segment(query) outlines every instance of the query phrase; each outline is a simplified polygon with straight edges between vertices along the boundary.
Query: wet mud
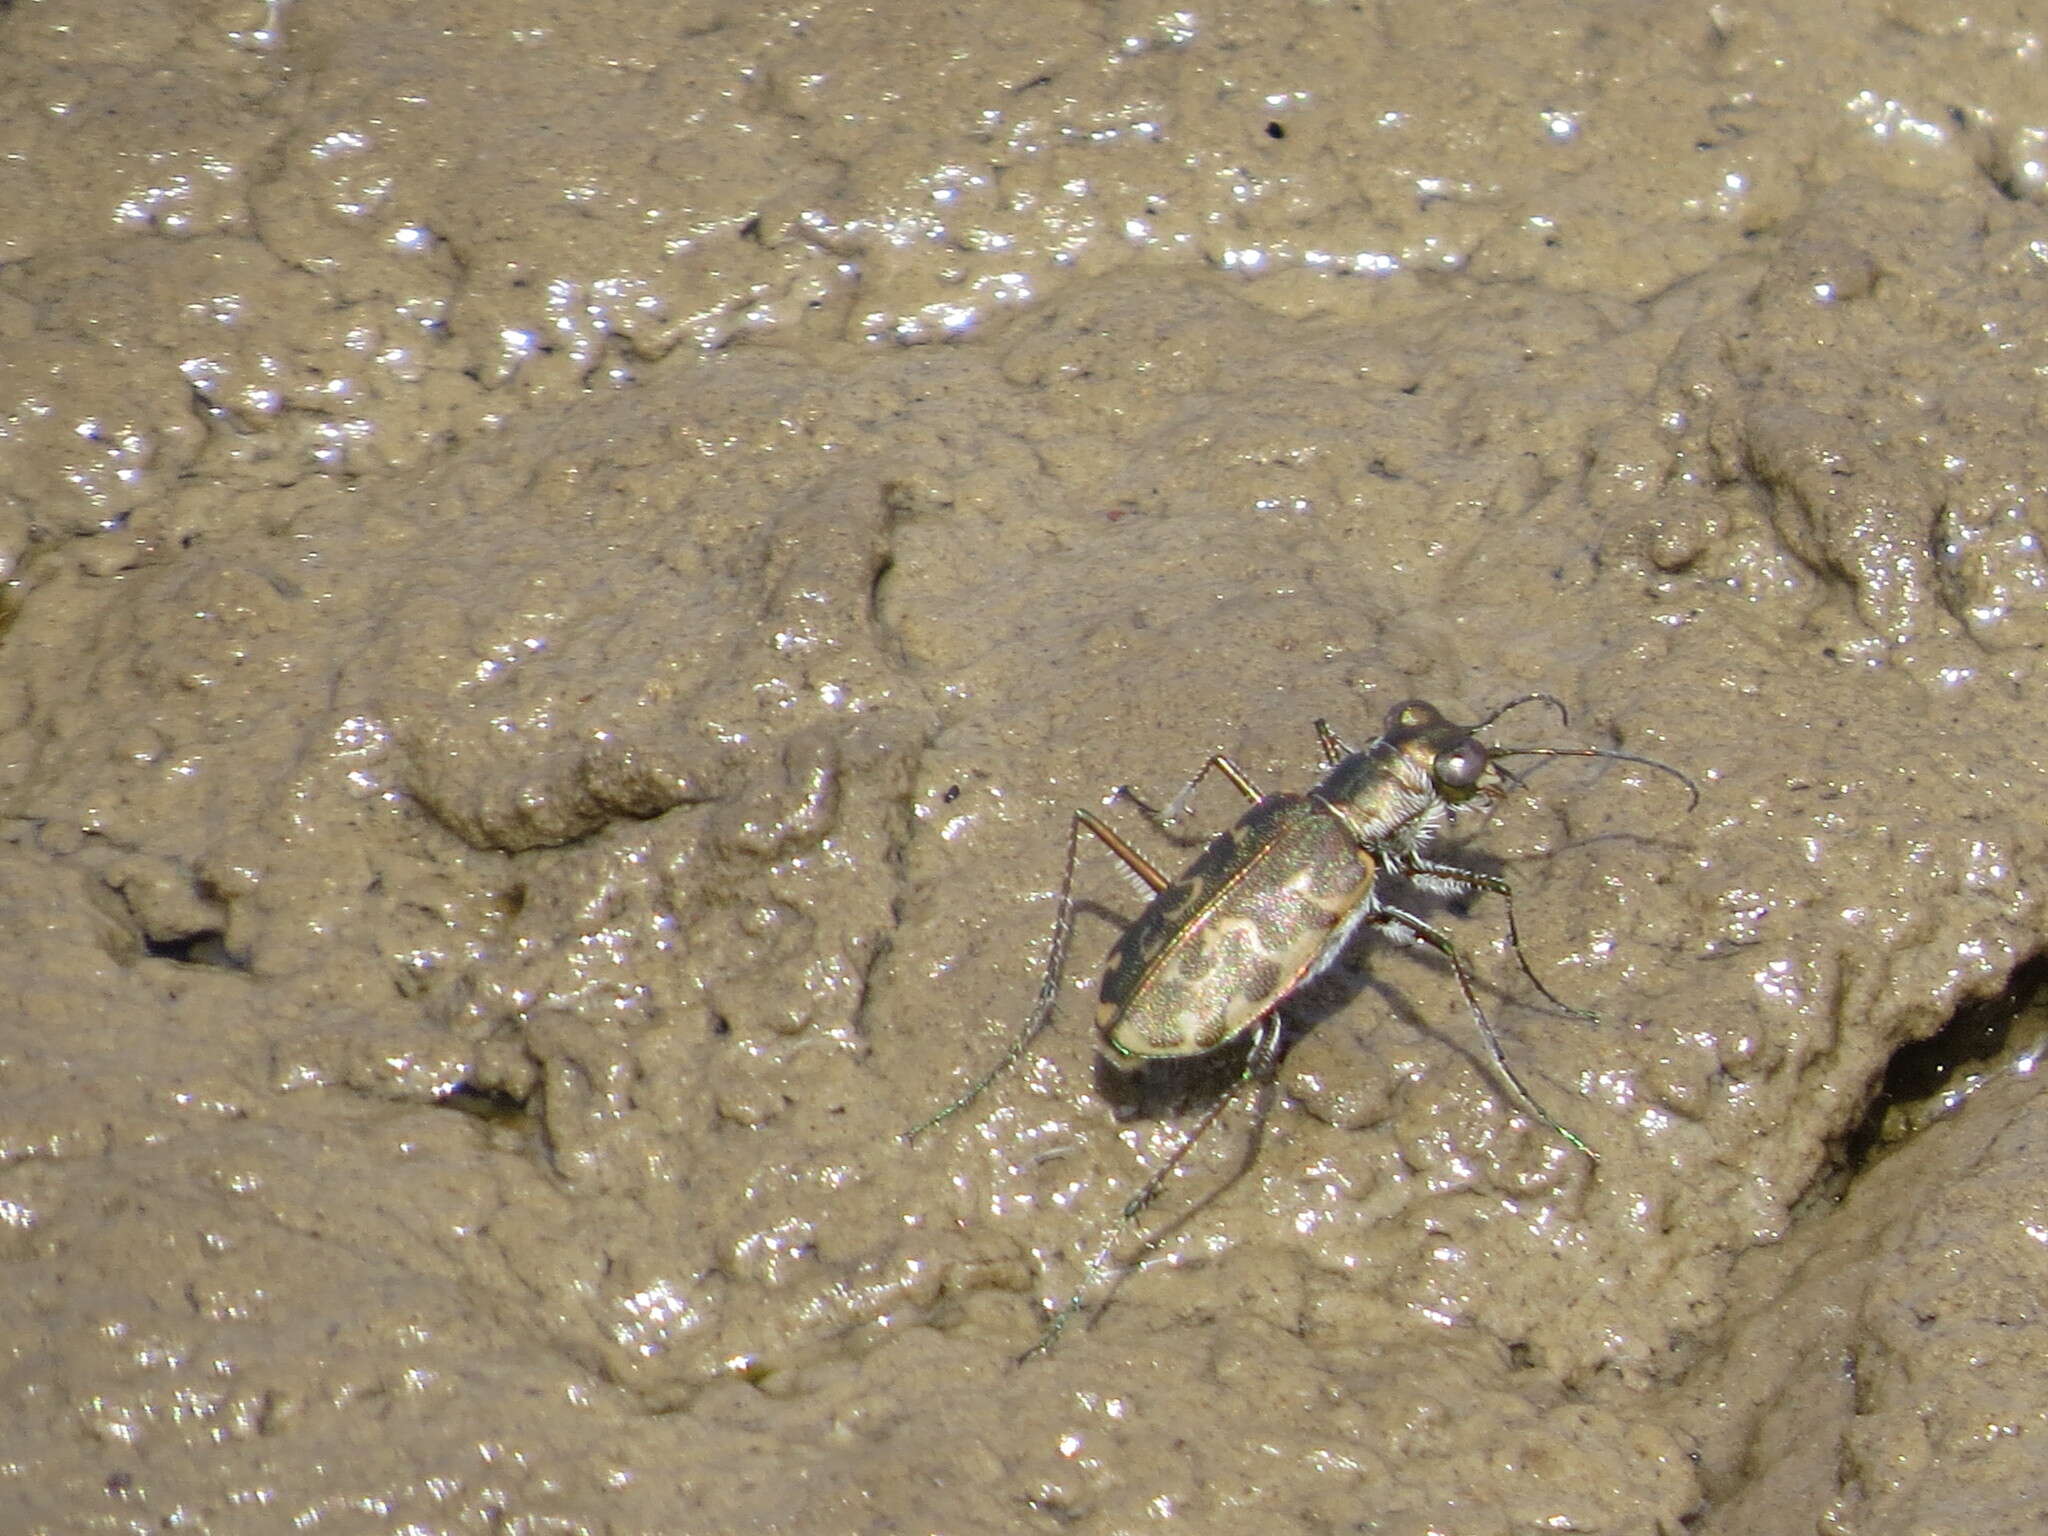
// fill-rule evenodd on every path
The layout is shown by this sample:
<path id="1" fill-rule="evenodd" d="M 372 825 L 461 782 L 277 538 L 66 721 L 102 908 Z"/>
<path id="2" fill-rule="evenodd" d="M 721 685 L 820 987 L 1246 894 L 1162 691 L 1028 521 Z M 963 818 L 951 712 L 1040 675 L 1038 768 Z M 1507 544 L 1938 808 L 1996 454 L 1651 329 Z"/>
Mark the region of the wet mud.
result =
<path id="1" fill-rule="evenodd" d="M 1874 7 L 1140 7 L 127 6 L 0 7 L 0 207 L 0 1247 L 0 1523 L 11 1530 L 785 1532 L 1735 1532 L 2034 1530 L 2043 1458 L 2041 1111 L 2025 1047 L 1877 1120 L 1895 1054 L 1989 1008 L 2019 1020 L 2039 982 L 2048 594 L 2040 383 L 2048 362 L 2048 85 L 2024 14 Z M 1296 1000 L 1272 1102 L 1232 1105 L 1133 1230 L 1118 1215 L 1236 1069 L 1229 1055 L 1136 1088 L 1098 1064 L 1090 1024 L 1101 961 L 1144 900 L 1088 845 L 1057 1021 L 973 1106 L 904 1142 L 1001 1055 L 1037 995 L 1073 808 L 1094 808 L 1171 870 L 1243 805 L 1209 782 L 1173 837 L 1107 794 L 1124 783 L 1161 805 L 1217 750 L 1268 789 L 1314 781 L 1319 717 L 1356 743 L 1412 696 L 1469 721 L 1534 690 L 1570 706 L 1501 721 L 1498 741 L 1603 748 L 1675 764 L 1702 794 L 1628 761 L 1516 759 L 1517 793 L 1452 829 L 1451 856 L 1512 881 L 1529 966 L 1579 1019 L 1529 986 L 1492 896 L 1433 910 L 1469 958 L 1514 1069 L 1596 1156 L 1579 1153 L 1498 1081 L 1442 957 L 1370 936 Z M 1051 1349 L 1019 1362 L 1076 1293 L 1087 1298 Z"/>

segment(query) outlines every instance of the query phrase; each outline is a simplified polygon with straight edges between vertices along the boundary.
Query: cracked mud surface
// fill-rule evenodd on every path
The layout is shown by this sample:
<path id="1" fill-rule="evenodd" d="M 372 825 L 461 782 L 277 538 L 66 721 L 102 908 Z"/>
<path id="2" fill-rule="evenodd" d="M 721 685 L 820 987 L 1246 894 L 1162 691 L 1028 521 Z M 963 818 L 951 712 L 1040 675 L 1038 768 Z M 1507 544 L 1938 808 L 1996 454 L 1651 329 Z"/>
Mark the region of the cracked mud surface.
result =
<path id="1" fill-rule="evenodd" d="M 16 103 L 0 177 L 0 881 L 0 1381 L 13 1431 L 0 1471 L 9 1530 L 879 1531 L 1675 1532 L 2032 1530 L 2043 1462 L 2041 1110 L 2023 1059 L 1871 1161 L 1846 1158 L 1894 1052 L 2006 986 L 2041 946 L 2048 494 L 2038 431 L 2048 277 L 2048 84 L 2019 13 L 1598 6 L 1157 11 L 1062 5 L 695 12 L 628 6 L 300 5 L 134 6 L 116 31 L 76 4 L 0 8 L 0 77 Z M 1500 741 L 1618 749 L 1682 766 L 1703 800 L 1630 763 L 1559 759 L 1451 845 L 1513 882 L 1530 964 L 1593 1024 L 1545 1007 L 1507 953 L 1497 901 L 1447 913 L 1517 1070 L 1599 1154 L 1590 1164 L 1503 1095 L 1441 962 L 1370 938 L 1302 999 L 1264 1134 L 1226 1113 L 1053 1351 L 1016 1363 L 1231 1062 L 1134 1093 L 1092 1055 L 1097 963 L 1141 902 L 1091 848 L 1058 1023 L 968 1112 L 899 1140 L 1000 1056 L 1037 989 L 1070 812 L 1129 782 L 1160 804 L 1215 750 L 1271 789 L 1311 780 L 1319 716 L 1356 742 L 1413 695 L 1470 719 L 1534 689 L 1572 706 L 1502 722 Z M 1103 811 L 1166 866 L 1193 856 L 1118 805 Z M 1205 785 L 1190 837 L 1237 813 Z"/>

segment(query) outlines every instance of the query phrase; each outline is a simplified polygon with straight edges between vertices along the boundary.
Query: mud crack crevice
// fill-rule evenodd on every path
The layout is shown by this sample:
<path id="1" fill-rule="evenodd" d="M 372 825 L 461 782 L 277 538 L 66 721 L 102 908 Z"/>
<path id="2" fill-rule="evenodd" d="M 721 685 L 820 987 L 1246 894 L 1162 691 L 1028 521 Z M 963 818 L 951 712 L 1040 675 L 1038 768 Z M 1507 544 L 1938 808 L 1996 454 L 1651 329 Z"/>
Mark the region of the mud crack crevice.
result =
<path id="1" fill-rule="evenodd" d="M 1935 1034 L 1906 1044 L 1892 1054 L 1872 1103 L 1844 1142 L 1844 1178 L 1852 1179 L 1886 1152 L 1937 1121 L 1954 1114 L 1984 1085 L 2014 1071 L 2029 1070 L 2048 1044 L 2048 952 L 2036 953 L 2017 966 L 2001 992 L 1963 1004 Z"/>

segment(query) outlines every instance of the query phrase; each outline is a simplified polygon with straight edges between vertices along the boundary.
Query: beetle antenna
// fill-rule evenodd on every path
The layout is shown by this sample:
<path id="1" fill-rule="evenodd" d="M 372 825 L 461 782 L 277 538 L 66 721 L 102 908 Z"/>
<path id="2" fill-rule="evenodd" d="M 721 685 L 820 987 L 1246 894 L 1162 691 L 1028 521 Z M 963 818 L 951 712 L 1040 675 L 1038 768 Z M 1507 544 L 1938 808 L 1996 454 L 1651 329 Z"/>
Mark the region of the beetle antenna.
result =
<path id="1" fill-rule="evenodd" d="M 1562 726 L 1569 727 L 1569 712 L 1563 702 L 1550 694 L 1537 692 L 1521 695 L 1504 703 L 1469 729 L 1475 734 L 1494 723 L 1514 709 L 1533 703 L 1541 703 L 1551 706 L 1558 715 Z"/>
<path id="2" fill-rule="evenodd" d="M 1487 749 L 1489 758 L 1519 755 L 1602 758 L 1633 763 L 1651 768 L 1674 778 L 1686 787 L 1690 795 L 1689 811 L 1697 808 L 1701 795 L 1698 785 L 1689 775 L 1666 763 L 1645 756 L 1608 749 L 1495 746 Z"/>

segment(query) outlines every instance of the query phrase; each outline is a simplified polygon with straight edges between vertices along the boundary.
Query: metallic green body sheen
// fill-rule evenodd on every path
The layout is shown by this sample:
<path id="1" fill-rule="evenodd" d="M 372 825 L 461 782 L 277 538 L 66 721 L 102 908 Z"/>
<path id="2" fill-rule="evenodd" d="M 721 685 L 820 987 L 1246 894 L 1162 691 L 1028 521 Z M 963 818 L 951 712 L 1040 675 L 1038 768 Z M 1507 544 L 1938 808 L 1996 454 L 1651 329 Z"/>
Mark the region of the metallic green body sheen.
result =
<path id="1" fill-rule="evenodd" d="M 1201 1055 L 1246 1031 L 1336 959 L 1360 926 L 1383 911 L 1374 888 L 1382 871 L 1405 874 L 1460 799 L 1468 798 L 1489 766 L 1485 749 L 1428 703 L 1410 700 L 1390 711 L 1384 733 L 1365 750 L 1341 755 L 1309 794 L 1267 794 L 1230 829 L 1211 840 L 1191 868 L 1158 893 L 1110 952 L 1099 992 L 1097 1023 L 1111 1063 L 1131 1070 L 1147 1059 Z M 1462 771 L 1444 771 L 1459 754 L 1467 758 Z"/>
<path id="2" fill-rule="evenodd" d="M 1377 866 L 1344 825 L 1306 796 L 1279 793 L 1259 800 L 1234 827 L 1212 839 L 1190 870 L 1157 895 L 1110 952 L 1099 994 L 1098 1026 L 1114 1061 L 1201 1055 L 1246 1030 L 1312 973 L 1334 934 L 1368 903 Z"/>

